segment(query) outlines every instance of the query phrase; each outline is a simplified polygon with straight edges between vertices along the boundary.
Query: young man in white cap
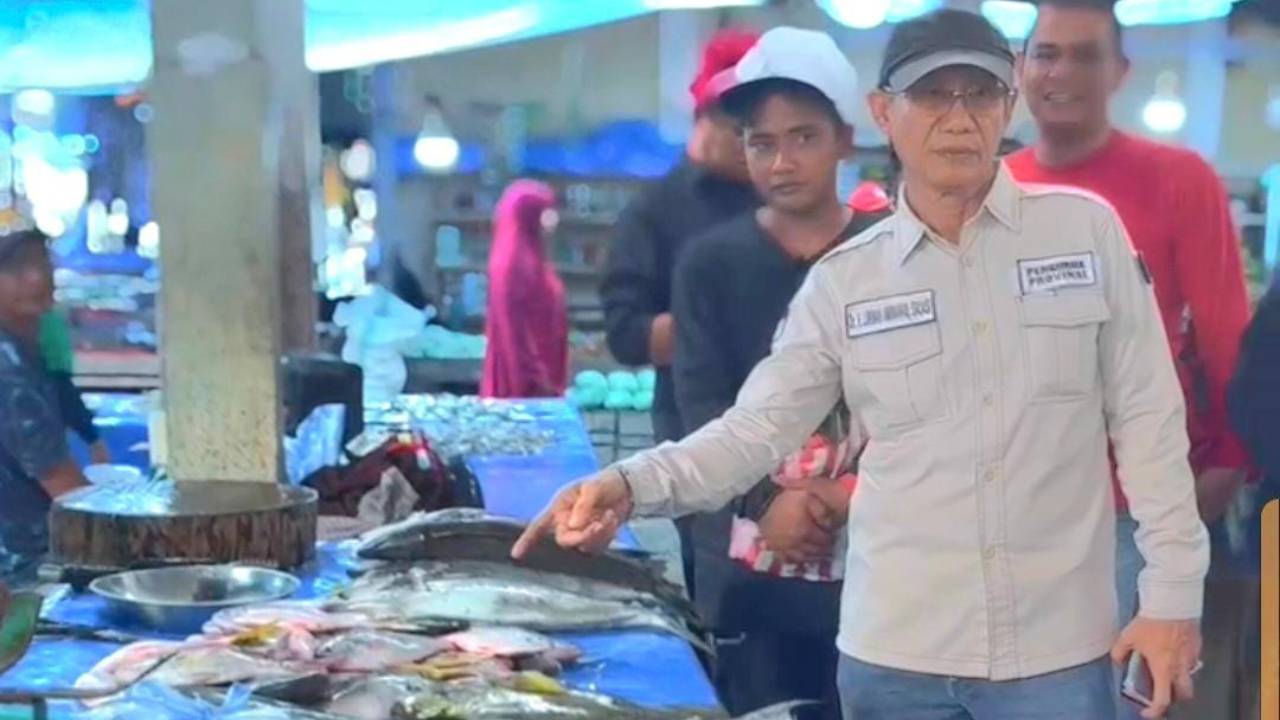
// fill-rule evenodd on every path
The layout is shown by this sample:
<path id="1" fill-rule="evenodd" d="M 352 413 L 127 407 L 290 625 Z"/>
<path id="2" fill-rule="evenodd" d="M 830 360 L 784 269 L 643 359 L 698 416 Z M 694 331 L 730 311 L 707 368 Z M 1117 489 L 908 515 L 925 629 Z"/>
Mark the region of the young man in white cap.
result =
<path id="1" fill-rule="evenodd" d="M 894 215 L 836 249 L 815 265 L 794 300 L 772 354 L 753 371 L 732 410 L 679 443 L 663 445 L 563 491 L 512 550 L 518 558 L 543 536 L 586 551 L 603 546 L 631 514 L 673 514 L 719 507 L 801 444 L 841 396 L 867 432 L 855 502 L 851 503 L 840 635 L 840 689 L 846 719 L 865 720 L 1104 720 L 1114 716 L 1112 663 L 1140 651 L 1153 677 L 1152 720 L 1191 692 L 1209 543 L 1196 509 L 1182 399 L 1151 288 L 1114 211 L 1090 195 L 1066 189 L 1020 187 L 995 159 L 1013 110 L 1013 56 L 998 29 L 976 14 L 944 9 L 895 26 L 870 103 L 873 116 L 903 163 L 903 185 Z M 1115 511 L 1111 494 L 1108 440 L 1112 443 L 1147 565 L 1140 580 L 1140 614 L 1117 638 L 1114 580 Z"/>
<path id="2" fill-rule="evenodd" d="M 838 164 L 852 153 L 853 115 L 858 101 L 856 72 L 829 35 L 782 26 L 766 33 L 722 79 L 721 106 L 741 125 L 747 168 L 764 206 L 723 223 L 689 244 L 675 270 L 673 302 L 676 336 L 673 376 L 680 413 L 690 431 L 705 425 L 729 409 L 752 368 L 767 354 L 778 324 L 813 263 L 839 243 L 870 227 L 886 214 L 853 213 L 837 194 Z M 850 415 L 841 403 L 811 440 L 745 494 L 698 526 L 697 603 L 702 617 L 718 636 L 715 681 L 725 708 L 735 716 L 786 700 L 803 698 L 821 701 L 819 706 L 805 709 L 806 717 L 839 718 L 839 705 L 834 680 L 838 657 L 835 646 L 844 545 L 836 542 L 846 518 L 860 433 L 849 433 Z"/>

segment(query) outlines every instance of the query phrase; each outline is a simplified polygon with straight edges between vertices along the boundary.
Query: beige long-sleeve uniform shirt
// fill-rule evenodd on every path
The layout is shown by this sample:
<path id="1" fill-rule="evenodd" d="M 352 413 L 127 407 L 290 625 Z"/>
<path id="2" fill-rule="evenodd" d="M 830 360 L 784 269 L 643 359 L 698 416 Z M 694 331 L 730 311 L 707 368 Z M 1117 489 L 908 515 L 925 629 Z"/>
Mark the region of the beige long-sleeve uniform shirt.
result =
<path id="1" fill-rule="evenodd" d="M 937 239 L 901 201 L 898 213 L 834 250 L 813 268 L 791 307 L 772 354 L 754 370 L 731 411 L 679 444 L 665 444 L 626 463 L 639 513 L 677 514 L 716 508 L 742 492 L 810 434 L 842 393 L 869 436 L 848 524 L 848 552 L 838 647 L 865 662 L 909 671 L 997 680 L 1030 677 L 1088 662 L 1107 653 L 1115 637 L 1114 512 L 1107 447 L 1112 441 L 1122 484 L 1140 528 L 1136 539 L 1148 565 L 1140 577 L 1141 613 L 1153 619 L 1198 619 L 1208 558 L 1208 536 L 1198 516 L 1187 455 L 1183 400 L 1148 279 L 1113 210 L 1094 196 L 1063 188 L 1020 186 L 1001 168 L 981 211 L 965 225 L 959 246 Z"/>

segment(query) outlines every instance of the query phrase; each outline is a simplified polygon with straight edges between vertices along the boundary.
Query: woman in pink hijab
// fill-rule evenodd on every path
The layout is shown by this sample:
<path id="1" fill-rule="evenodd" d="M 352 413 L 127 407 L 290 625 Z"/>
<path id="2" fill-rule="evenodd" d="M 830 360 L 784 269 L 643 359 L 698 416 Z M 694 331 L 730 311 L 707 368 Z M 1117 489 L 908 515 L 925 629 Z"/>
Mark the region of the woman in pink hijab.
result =
<path id="1" fill-rule="evenodd" d="M 506 189 L 495 211 L 495 228 L 488 269 L 487 346 L 480 392 L 482 396 L 503 398 L 556 397 L 563 395 L 567 385 L 568 365 L 567 313 L 564 287 L 547 255 L 545 239 L 556 201 L 553 189 L 542 183 L 530 180 L 517 180 Z"/>

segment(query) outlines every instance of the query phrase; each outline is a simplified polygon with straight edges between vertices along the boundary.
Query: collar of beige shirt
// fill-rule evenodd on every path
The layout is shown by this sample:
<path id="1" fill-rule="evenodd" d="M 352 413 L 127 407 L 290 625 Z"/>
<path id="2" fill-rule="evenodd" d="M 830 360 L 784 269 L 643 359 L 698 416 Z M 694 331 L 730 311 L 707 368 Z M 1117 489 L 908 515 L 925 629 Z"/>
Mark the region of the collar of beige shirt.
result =
<path id="1" fill-rule="evenodd" d="M 995 178 L 981 207 L 996 220 L 1016 232 L 1020 226 L 1020 200 L 1023 192 L 1002 162 L 998 162 Z M 905 197 L 905 185 L 899 187 L 897 207 L 894 219 L 896 226 L 894 235 L 899 247 L 897 258 L 899 264 L 903 264 L 923 239 L 933 237 L 936 242 L 943 243 L 918 217 L 911 209 Z"/>

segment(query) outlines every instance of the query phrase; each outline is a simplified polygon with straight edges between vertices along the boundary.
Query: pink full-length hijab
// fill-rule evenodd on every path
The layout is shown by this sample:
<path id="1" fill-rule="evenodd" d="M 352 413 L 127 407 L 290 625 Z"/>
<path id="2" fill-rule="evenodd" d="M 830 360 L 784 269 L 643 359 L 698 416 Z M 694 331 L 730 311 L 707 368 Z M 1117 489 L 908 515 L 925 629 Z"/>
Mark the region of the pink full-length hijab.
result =
<path id="1" fill-rule="evenodd" d="M 542 217 L 545 211 L 555 206 L 555 193 L 549 186 L 533 180 L 517 180 L 506 189 L 495 211 L 494 234 L 488 269 L 489 282 L 486 327 L 488 342 L 483 369 L 481 396 L 511 398 L 561 396 L 566 389 L 568 372 L 567 312 L 564 287 L 543 247 Z"/>

